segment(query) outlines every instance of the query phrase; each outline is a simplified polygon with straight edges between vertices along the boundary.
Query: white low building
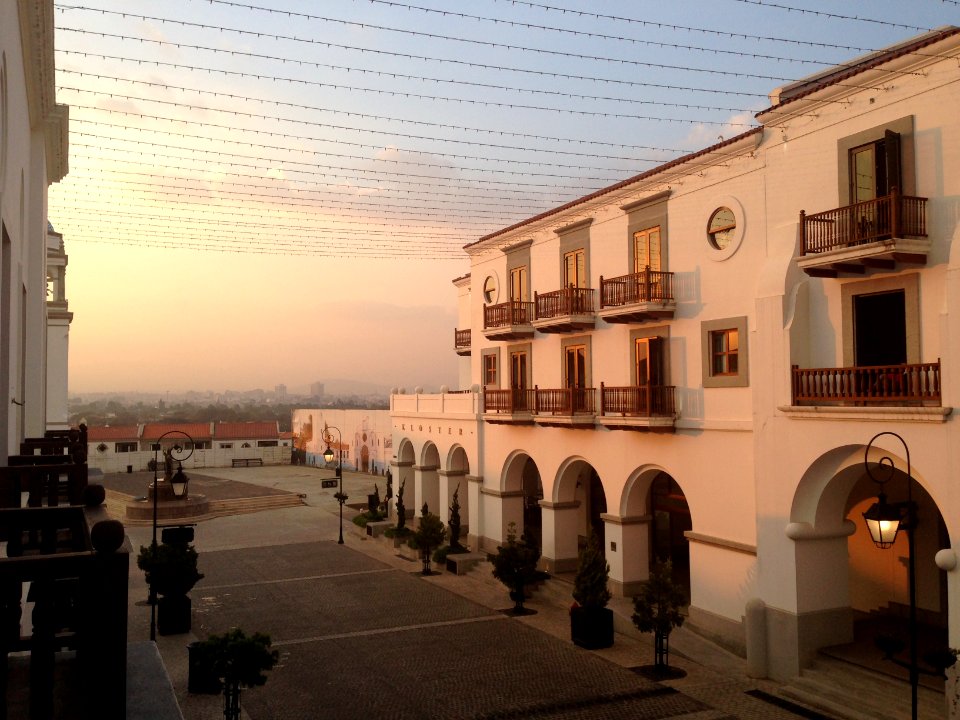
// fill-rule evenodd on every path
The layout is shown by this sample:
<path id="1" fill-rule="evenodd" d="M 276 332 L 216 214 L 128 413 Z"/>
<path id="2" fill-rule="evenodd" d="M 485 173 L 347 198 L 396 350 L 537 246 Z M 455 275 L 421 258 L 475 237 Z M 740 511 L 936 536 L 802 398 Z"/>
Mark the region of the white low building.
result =
<path id="1" fill-rule="evenodd" d="M 960 302 L 960 119 L 960 30 L 947 27 L 773 91 L 759 127 L 477 240 L 466 247 L 471 273 L 456 280 L 460 322 L 452 349 L 462 356 L 461 393 L 391 396 L 395 475 L 444 517 L 457 485 L 472 547 L 493 551 L 513 523 L 540 542 L 544 568 L 561 573 L 575 568 L 578 550 L 591 530 L 602 537 L 614 592 L 631 595 L 659 557 L 672 559 L 676 579 L 689 590 L 689 625 L 745 652 L 773 678 L 794 677 L 818 648 L 851 640 L 855 622 L 873 612 L 895 614 L 908 602 L 905 534 L 886 552 L 872 546 L 862 516 L 881 489 L 864 472 L 865 449 L 877 433 L 898 433 L 877 438 L 869 460 L 887 456 L 904 471 L 909 447 L 916 514 L 917 603 L 922 623 L 939 630 L 951 647 L 960 647 L 960 587 L 951 537 L 960 532 L 960 491 L 954 479 L 960 462 L 960 432 L 953 424 L 952 407 L 960 401 L 960 317 L 949 309 Z M 904 501 L 907 482 L 900 472 L 885 487 L 891 501 Z"/>

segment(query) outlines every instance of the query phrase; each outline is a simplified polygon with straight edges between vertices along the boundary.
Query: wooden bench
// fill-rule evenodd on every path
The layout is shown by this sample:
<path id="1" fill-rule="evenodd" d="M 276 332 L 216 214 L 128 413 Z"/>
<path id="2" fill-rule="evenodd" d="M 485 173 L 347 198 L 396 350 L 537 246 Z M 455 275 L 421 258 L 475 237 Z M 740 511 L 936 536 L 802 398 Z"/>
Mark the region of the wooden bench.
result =
<path id="1" fill-rule="evenodd" d="M 263 462 L 262 458 L 234 458 L 232 461 L 232 467 L 240 467 L 263 466 Z"/>

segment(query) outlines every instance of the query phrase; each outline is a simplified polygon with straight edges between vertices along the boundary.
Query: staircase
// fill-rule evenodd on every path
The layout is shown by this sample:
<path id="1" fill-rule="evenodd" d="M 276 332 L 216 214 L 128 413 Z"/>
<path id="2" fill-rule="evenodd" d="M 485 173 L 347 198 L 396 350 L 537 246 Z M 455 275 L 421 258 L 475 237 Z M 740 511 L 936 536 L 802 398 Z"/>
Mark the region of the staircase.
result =
<path id="1" fill-rule="evenodd" d="M 908 683 L 885 674 L 846 661 L 820 654 L 812 667 L 802 671 L 801 676 L 779 688 L 778 694 L 782 697 L 817 709 L 840 720 L 903 720 L 911 716 L 910 688 Z M 920 685 L 918 689 L 918 719 L 923 720 L 946 720 L 947 714 L 944 693 Z"/>
<path id="2" fill-rule="evenodd" d="M 255 512 L 263 510 L 298 506 L 302 504 L 302 500 L 298 495 L 290 493 L 279 495 L 270 495 L 248 498 L 209 500 L 209 515 L 214 516 L 221 516 Z"/>

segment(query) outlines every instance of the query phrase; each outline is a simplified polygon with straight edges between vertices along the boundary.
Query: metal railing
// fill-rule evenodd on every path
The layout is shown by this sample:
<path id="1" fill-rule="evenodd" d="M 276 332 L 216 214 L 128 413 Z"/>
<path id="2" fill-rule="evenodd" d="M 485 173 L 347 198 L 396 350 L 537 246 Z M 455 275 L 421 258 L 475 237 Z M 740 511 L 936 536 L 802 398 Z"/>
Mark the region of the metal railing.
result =
<path id="1" fill-rule="evenodd" d="M 540 294 L 534 293 L 535 315 L 536 319 L 546 319 L 565 316 L 590 314 L 595 312 L 595 304 L 596 290 L 589 288 L 570 287 L 559 290 Z"/>
<path id="2" fill-rule="evenodd" d="M 882 366 L 864 366 L 802 369 L 797 366 L 792 366 L 792 396 L 794 405 L 820 405 L 843 404 L 870 405 L 922 405 L 939 406 L 941 401 L 940 364 L 939 360 L 933 363 L 909 364 Z"/>
<path id="3" fill-rule="evenodd" d="M 815 254 L 890 238 L 913 237 L 926 237 L 926 206 L 927 198 L 901 195 L 895 187 L 889 195 L 807 216 L 804 210 L 800 211 L 801 255 Z"/>
<path id="4" fill-rule="evenodd" d="M 600 278 L 600 308 L 651 302 L 665 303 L 674 301 L 673 286 L 673 272 L 655 271 L 647 267 L 643 271 L 609 279 Z"/>
<path id="5" fill-rule="evenodd" d="M 601 383 L 600 394 L 601 399 L 600 414 L 605 415 L 615 414 L 620 415 L 642 417 L 673 417 L 676 413 L 676 386 L 658 386 L 654 385 L 638 386 L 608 387 Z"/>
<path id="6" fill-rule="evenodd" d="M 534 303 L 530 302 L 512 300 L 504 303 L 484 307 L 484 329 L 515 326 L 520 325 L 530 325 L 535 316 Z"/>

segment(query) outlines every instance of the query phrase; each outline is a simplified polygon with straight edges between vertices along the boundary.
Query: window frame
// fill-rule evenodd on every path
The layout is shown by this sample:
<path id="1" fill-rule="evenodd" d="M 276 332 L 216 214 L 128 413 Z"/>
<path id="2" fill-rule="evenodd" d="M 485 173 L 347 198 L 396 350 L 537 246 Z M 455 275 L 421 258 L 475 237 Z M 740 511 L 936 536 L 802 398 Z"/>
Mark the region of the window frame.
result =
<path id="1" fill-rule="evenodd" d="M 500 371 L 499 348 L 481 349 L 481 383 L 482 387 L 497 389 L 500 387 L 500 379 L 501 375 Z M 488 382 L 487 365 L 488 361 L 493 363 L 493 382 Z"/>
<path id="2" fill-rule="evenodd" d="M 703 388 L 749 387 L 749 379 L 748 346 L 749 342 L 747 316 L 741 316 L 701 322 L 701 350 L 702 382 Z M 727 331 L 736 331 L 738 336 L 737 361 L 737 367 L 736 372 L 714 373 L 714 363 L 713 341 L 716 334 Z"/>
<path id="3" fill-rule="evenodd" d="M 124 442 L 124 441 L 114 443 L 114 453 L 122 453 L 137 452 L 139 448 L 138 442 L 134 441 Z"/>

